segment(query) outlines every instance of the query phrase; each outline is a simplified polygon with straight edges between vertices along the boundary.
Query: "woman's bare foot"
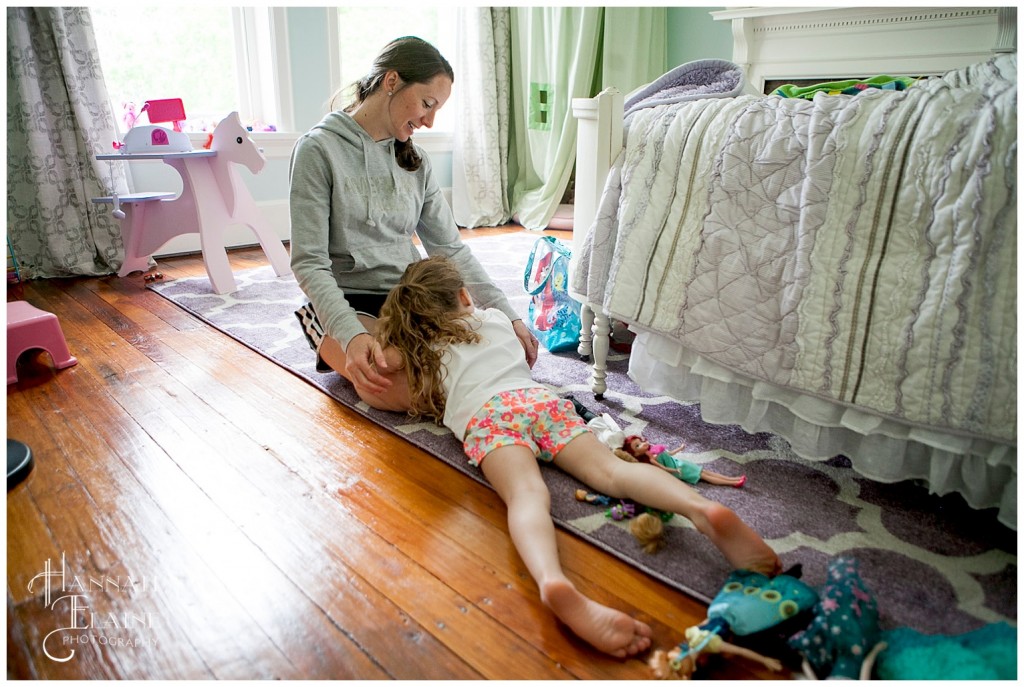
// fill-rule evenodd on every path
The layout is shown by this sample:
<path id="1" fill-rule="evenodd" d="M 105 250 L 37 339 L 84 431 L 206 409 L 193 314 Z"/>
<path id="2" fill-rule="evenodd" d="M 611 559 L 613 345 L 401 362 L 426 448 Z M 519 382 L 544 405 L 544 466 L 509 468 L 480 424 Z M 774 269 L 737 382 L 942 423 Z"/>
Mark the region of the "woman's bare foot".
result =
<path id="1" fill-rule="evenodd" d="M 629 657 L 646 650 L 651 645 L 651 630 L 649 626 L 620 611 L 601 605 L 583 595 L 567 579 L 549 581 L 541 586 L 541 598 L 557 617 L 579 636 L 596 648 L 617 658 Z"/>
<path id="2" fill-rule="evenodd" d="M 704 513 L 711 531 L 707 533 L 714 543 L 736 569 L 745 569 L 764 574 L 771 577 L 781 572 L 781 563 L 775 551 L 769 547 L 759 535 L 738 517 L 735 512 L 721 504 L 714 503 L 706 509 Z"/>

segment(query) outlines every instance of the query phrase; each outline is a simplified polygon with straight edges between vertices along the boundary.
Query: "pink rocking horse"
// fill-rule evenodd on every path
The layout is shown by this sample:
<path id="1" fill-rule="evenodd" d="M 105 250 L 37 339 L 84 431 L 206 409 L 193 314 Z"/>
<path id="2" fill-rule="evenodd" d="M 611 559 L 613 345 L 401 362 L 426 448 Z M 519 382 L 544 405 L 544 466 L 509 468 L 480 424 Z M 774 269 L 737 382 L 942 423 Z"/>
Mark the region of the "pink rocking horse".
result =
<path id="1" fill-rule="evenodd" d="M 232 112 L 220 122 L 214 131 L 209 151 L 163 152 L 151 145 L 144 154 L 124 153 L 98 157 L 98 159 L 159 159 L 177 169 L 183 181 L 183 190 L 176 198 L 164 193 L 144 193 L 93 199 L 97 202 L 114 202 L 115 217 L 121 217 L 122 236 L 125 248 L 125 259 L 118 275 L 123 277 L 135 271 L 148 269 L 150 256 L 170 239 L 183 234 L 198 233 L 205 266 L 214 291 L 221 294 L 234 292 L 237 288 L 224 245 L 225 230 L 234 223 L 248 226 L 255 234 L 278 277 L 290 274 L 289 256 L 282 243 L 268 225 L 234 168 L 234 164 L 241 164 L 255 174 L 262 170 L 266 160 L 241 123 L 237 112 Z"/>

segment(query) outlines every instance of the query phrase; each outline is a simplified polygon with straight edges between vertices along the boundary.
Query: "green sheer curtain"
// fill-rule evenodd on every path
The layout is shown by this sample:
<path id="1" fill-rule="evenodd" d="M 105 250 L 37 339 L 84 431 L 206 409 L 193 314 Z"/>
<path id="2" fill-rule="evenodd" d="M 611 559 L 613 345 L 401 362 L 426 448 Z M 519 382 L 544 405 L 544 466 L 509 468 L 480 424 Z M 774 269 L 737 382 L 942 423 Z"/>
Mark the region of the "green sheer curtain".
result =
<path id="1" fill-rule="evenodd" d="M 519 223 L 530 229 L 544 229 L 557 209 L 571 177 L 575 160 L 577 129 L 571 106 L 572 98 L 591 97 L 609 85 L 626 93 L 666 72 L 665 8 L 542 7 L 538 8 L 511 8 L 512 89 L 509 167 L 511 204 Z"/>

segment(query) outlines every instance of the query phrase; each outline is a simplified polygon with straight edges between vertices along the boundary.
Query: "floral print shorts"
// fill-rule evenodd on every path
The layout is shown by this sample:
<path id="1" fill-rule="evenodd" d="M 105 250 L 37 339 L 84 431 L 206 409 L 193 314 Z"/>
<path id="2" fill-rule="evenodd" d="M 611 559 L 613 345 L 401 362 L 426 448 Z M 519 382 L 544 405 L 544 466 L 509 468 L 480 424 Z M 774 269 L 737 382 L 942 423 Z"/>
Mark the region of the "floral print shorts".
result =
<path id="1" fill-rule="evenodd" d="M 588 427 L 575 411 L 571 401 L 561 398 L 547 388 L 533 388 L 502 392 L 490 400 L 469 422 L 464 440 L 464 449 L 471 465 L 478 466 L 487 454 L 500 447 L 518 445 L 530 448 L 541 461 L 549 462 L 575 437 L 588 431 Z"/>

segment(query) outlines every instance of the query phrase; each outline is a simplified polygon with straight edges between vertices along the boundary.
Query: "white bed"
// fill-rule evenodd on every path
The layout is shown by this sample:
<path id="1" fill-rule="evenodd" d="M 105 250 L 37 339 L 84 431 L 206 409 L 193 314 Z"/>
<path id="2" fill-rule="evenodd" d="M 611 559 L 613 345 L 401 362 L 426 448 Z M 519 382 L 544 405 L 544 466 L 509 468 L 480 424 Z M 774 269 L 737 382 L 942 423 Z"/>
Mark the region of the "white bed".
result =
<path id="1" fill-rule="evenodd" d="M 999 520 L 1016 529 L 1016 10 L 1012 8 L 757 9 L 714 12 L 713 16 L 733 23 L 734 61 L 746 75 L 744 94 L 634 110 L 623 135 L 623 95 L 613 89 L 573 103 L 579 123 L 572 294 L 584 304 L 580 354 L 593 357 L 593 391 L 603 396 L 610 319 L 625 322 L 638 334 L 630 359 L 630 374 L 645 390 L 700 404 L 705 420 L 780 434 L 805 458 L 822 460 L 845 454 L 859 472 L 878 481 L 923 480 L 935 493 L 959 492 L 974 508 L 999 508 Z M 956 87 L 937 79 L 916 83 L 905 92 L 795 100 L 761 95 L 766 82 L 948 74 Z"/>

